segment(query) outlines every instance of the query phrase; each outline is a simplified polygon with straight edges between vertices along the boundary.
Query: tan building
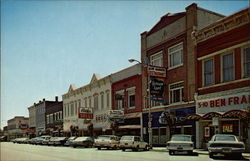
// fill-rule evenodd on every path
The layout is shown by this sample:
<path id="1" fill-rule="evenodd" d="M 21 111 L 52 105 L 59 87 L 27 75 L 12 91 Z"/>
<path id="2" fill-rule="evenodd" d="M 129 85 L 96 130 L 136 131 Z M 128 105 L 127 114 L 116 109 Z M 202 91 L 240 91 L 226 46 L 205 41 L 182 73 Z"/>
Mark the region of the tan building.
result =
<path id="1" fill-rule="evenodd" d="M 7 121 L 8 125 L 8 131 L 9 139 L 11 139 L 21 137 L 25 137 L 26 135 L 27 130 L 29 126 L 29 118 L 22 116 L 15 116 L 14 118 Z"/>

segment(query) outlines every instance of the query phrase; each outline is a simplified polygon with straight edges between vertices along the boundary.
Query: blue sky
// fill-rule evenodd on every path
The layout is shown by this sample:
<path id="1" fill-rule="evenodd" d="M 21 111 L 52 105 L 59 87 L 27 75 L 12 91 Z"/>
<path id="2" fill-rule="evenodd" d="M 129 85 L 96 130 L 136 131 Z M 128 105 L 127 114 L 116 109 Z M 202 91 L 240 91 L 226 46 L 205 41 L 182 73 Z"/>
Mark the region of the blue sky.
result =
<path id="1" fill-rule="evenodd" d="M 28 116 L 28 112 L 27 107 L 44 98 L 52 101 L 57 94 L 61 101 L 61 95 L 67 92 L 69 86 L 72 82 L 78 87 L 82 86 L 90 82 L 93 73 L 99 73 L 102 77 L 120 70 L 131 65 L 127 60 L 133 58 L 140 60 L 140 34 L 145 31 L 149 30 L 159 21 L 160 17 L 169 12 L 172 13 L 185 11 L 185 7 L 196 1 L 94 1 L 74 1 L 46 0 L 48 1 L 3 0 L 1 3 L 1 127 L 7 125 L 7 120 L 17 116 Z M 198 6 L 225 15 L 229 15 L 242 9 L 250 5 L 247 0 L 245 1 L 197 1 Z"/>

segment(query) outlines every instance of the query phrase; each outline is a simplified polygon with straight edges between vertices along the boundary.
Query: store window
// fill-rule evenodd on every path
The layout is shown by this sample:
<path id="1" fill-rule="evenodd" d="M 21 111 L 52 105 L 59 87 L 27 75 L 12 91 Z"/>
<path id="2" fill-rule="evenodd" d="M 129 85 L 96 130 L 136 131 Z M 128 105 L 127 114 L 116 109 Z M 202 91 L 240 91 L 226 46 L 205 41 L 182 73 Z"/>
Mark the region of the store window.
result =
<path id="1" fill-rule="evenodd" d="M 202 63 L 204 63 L 203 66 L 203 70 L 204 68 L 203 73 L 203 80 L 204 86 L 206 86 L 214 84 L 214 66 L 213 59 L 208 59 L 210 60 L 206 60 Z"/>
<path id="2" fill-rule="evenodd" d="M 223 82 L 226 82 L 234 80 L 234 55 L 233 53 L 229 53 L 231 54 L 223 55 L 222 58 L 222 66 L 223 80 L 222 78 Z"/>
<path id="3" fill-rule="evenodd" d="M 183 43 L 181 43 L 176 45 L 175 45 L 171 47 L 168 49 L 168 53 L 169 57 L 168 56 L 169 63 L 168 63 L 169 68 L 173 68 L 183 65 Z"/>
<path id="4" fill-rule="evenodd" d="M 135 87 L 134 87 L 127 89 L 128 93 L 128 107 L 129 109 L 134 108 L 135 108 Z"/>
<path id="5" fill-rule="evenodd" d="M 247 47 L 243 49 L 243 62 L 242 60 L 243 64 L 243 77 L 250 77 L 250 47 Z"/>
<path id="6" fill-rule="evenodd" d="M 169 91 L 170 95 L 169 93 L 170 99 L 170 103 L 176 103 L 181 102 L 183 101 L 184 93 L 183 91 L 184 87 L 184 82 L 182 82 L 180 83 L 170 84 L 169 87 Z"/>
<path id="7" fill-rule="evenodd" d="M 163 56 L 162 52 L 163 51 L 159 52 L 151 56 L 150 57 L 150 64 L 154 66 L 158 66 L 162 67 L 163 65 Z"/>
<path id="8" fill-rule="evenodd" d="M 110 99 L 110 95 L 109 90 L 106 94 L 106 95 L 107 108 L 109 109 Z"/>

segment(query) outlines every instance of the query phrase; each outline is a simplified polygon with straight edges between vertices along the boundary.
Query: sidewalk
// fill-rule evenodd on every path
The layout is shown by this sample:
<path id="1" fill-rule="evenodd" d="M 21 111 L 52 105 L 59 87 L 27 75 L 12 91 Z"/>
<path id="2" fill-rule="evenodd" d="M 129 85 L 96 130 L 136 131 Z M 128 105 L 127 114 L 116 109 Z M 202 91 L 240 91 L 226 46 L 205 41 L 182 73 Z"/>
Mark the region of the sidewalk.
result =
<path id="1" fill-rule="evenodd" d="M 194 153 L 197 153 L 201 155 L 208 155 L 208 151 L 204 149 L 194 149 Z M 167 147 L 152 147 L 154 148 L 150 151 L 163 152 L 167 152 L 169 151 L 165 148 Z M 245 157 L 250 159 L 250 153 L 243 153 L 242 155 Z"/>

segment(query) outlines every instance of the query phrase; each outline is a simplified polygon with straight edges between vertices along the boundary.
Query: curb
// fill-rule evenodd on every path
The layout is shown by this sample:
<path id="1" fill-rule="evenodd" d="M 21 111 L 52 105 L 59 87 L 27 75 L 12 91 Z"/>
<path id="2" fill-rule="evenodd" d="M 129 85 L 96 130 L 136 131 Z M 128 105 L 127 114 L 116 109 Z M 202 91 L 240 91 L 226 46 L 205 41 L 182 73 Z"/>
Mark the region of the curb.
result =
<path id="1" fill-rule="evenodd" d="M 194 149 L 194 153 L 197 153 L 201 155 L 208 155 L 208 151 L 203 150 L 205 151 L 195 150 Z M 155 148 L 151 149 L 150 151 L 161 152 L 166 152 L 167 154 L 168 150 L 166 149 L 153 149 Z M 243 153 L 242 155 L 245 157 L 250 158 L 250 153 Z"/>

